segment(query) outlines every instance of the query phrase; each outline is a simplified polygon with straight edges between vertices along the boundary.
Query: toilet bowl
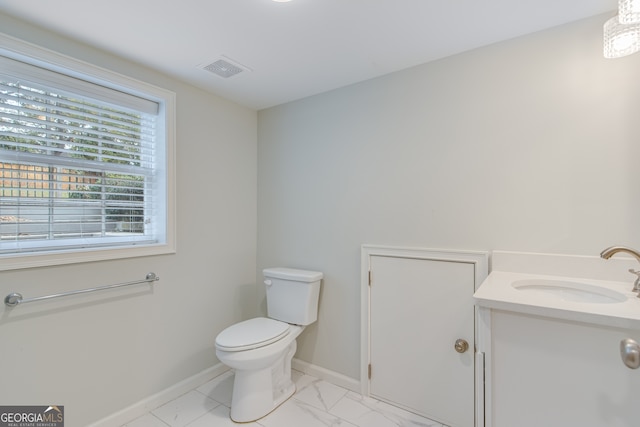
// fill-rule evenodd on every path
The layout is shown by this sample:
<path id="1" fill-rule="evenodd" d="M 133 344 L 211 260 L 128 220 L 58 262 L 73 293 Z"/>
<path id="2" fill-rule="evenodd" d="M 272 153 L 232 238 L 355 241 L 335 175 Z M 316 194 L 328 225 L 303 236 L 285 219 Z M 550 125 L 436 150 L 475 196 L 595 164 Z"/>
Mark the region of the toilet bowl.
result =
<path id="1" fill-rule="evenodd" d="M 216 340 L 216 354 L 220 362 L 235 370 L 235 375 L 230 416 L 233 421 L 240 422 L 254 421 L 268 414 L 294 394 L 295 386 L 291 378 L 291 361 L 297 348 L 296 339 L 305 327 L 293 325 L 267 318 L 255 318 L 231 326 L 221 333 Z M 260 325 L 270 321 L 280 323 L 283 331 L 274 337 L 267 334 L 276 328 L 261 330 Z M 230 339 L 232 334 L 244 335 L 247 339 L 243 341 Z M 265 333 L 262 337 L 256 331 Z M 246 334 L 242 330 L 254 332 Z M 236 347 L 229 345 L 231 340 Z"/>
<path id="2" fill-rule="evenodd" d="M 220 362 L 235 370 L 230 417 L 234 422 L 249 422 L 257 420 L 270 413 L 295 393 L 295 386 L 291 378 L 291 361 L 297 349 L 296 339 L 307 325 L 316 321 L 320 282 L 322 278 L 322 273 L 284 268 L 272 268 L 263 271 L 267 288 L 267 299 L 268 317 L 258 317 L 237 323 L 220 332 L 215 340 L 216 354 Z"/>

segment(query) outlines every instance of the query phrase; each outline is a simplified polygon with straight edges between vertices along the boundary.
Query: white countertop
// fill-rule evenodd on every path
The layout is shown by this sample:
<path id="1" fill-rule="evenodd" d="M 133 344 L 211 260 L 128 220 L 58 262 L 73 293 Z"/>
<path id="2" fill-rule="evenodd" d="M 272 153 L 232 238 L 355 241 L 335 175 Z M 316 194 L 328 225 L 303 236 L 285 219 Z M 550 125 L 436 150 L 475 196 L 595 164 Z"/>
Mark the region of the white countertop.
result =
<path id="1" fill-rule="evenodd" d="M 571 277 L 498 271 L 493 271 L 481 285 L 474 295 L 477 306 L 521 313 L 621 328 L 640 329 L 640 300 L 635 293 L 631 292 L 633 280 L 624 282 Z M 513 281 L 538 279 L 576 282 L 598 286 L 621 293 L 627 298 L 623 301 L 612 303 L 598 303 L 566 301 L 552 295 L 518 290 L 512 286 Z"/>

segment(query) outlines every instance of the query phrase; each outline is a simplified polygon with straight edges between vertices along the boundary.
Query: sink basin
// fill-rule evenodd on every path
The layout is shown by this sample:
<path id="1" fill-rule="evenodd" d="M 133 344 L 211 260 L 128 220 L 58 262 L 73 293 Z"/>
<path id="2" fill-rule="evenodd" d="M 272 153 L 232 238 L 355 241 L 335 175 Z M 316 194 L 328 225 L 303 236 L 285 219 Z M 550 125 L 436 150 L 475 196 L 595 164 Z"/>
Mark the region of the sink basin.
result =
<path id="1" fill-rule="evenodd" d="M 577 282 L 557 280 L 535 279 L 525 279 L 512 282 L 512 287 L 521 292 L 525 292 L 531 295 L 550 297 L 564 301 L 586 303 L 607 304 L 624 302 L 628 299 L 624 294 L 604 287 Z"/>

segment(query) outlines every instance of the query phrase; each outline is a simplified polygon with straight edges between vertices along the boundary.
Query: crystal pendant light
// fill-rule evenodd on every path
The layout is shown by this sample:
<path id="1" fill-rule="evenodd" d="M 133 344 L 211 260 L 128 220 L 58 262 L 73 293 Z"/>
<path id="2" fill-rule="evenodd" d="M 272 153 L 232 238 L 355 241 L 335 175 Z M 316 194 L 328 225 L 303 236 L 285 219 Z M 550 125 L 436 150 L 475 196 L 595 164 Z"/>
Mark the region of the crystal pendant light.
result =
<path id="1" fill-rule="evenodd" d="M 640 24 L 640 0 L 618 0 L 619 16 L 619 22 L 622 24 Z"/>
<path id="2" fill-rule="evenodd" d="M 605 58 L 617 58 L 629 55 L 634 53 L 640 51 L 640 23 L 630 24 L 620 24 L 618 15 L 607 21 L 604 25 L 604 54 Z"/>

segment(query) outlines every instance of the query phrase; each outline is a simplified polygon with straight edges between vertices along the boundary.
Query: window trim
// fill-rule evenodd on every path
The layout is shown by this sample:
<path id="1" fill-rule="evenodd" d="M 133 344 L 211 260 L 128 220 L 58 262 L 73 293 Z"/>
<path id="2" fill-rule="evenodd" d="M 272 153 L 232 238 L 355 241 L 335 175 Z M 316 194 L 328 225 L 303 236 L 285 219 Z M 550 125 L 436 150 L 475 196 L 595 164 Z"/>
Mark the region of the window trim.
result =
<path id="1" fill-rule="evenodd" d="M 138 246 L 104 247 L 60 250 L 47 252 L 21 253 L 0 255 L 0 271 L 28 268 L 149 256 L 176 253 L 175 157 L 176 119 L 176 93 L 118 73 L 56 52 L 10 36 L 0 33 L 0 53 L 4 56 L 101 85 L 121 90 L 125 88 L 129 93 L 154 100 L 160 104 L 158 119 L 165 132 L 165 145 L 164 173 L 166 193 L 166 231 L 165 242 Z"/>

